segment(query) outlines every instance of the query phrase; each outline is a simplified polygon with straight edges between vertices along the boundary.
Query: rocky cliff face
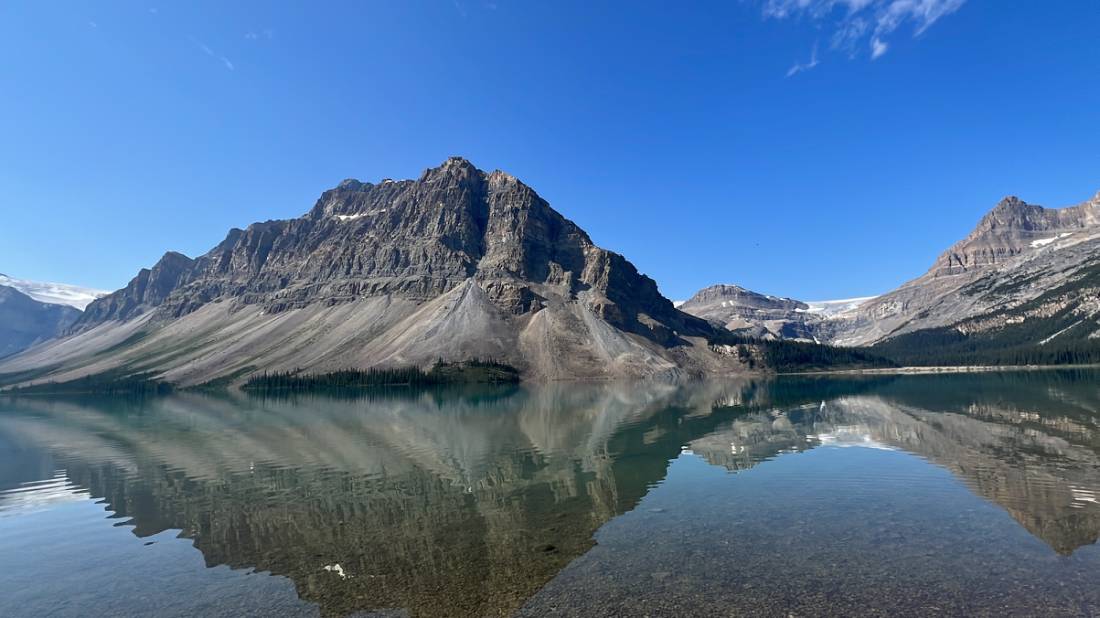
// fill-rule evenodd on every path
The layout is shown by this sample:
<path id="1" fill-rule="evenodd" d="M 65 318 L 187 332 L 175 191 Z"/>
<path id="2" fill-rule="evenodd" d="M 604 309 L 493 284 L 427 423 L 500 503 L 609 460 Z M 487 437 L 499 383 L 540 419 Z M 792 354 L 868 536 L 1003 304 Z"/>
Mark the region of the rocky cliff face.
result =
<path id="1" fill-rule="evenodd" d="M 685 311 L 757 336 L 815 340 L 841 346 L 871 345 L 938 328 L 942 334 L 979 335 L 1013 340 L 1020 345 L 1041 345 L 1060 338 L 1094 338 L 1100 336 L 1100 193 L 1090 200 L 1068 208 L 1050 209 L 1026 203 L 1015 197 L 1007 197 L 991 210 L 968 236 L 943 253 L 927 273 L 880 297 L 832 303 L 808 303 L 767 297 L 728 286 L 713 286 L 680 307 Z"/>
<path id="2" fill-rule="evenodd" d="M 1014 196 L 1006 197 L 984 217 L 967 237 L 943 253 L 926 276 L 938 277 L 955 275 L 982 268 L 995 267 L 1029 251 L 1077 234 L 1086 234 L 1100 224 L 1100 193 L 1091 200 L 1076 206 L 1059 209 L 1049 209 L 1027 203 Z"/>
<path id="3" fill-rule="evenodd" d="M 531 378 L 606 377 L 730 369 L 729 360 L 711 352 L 701 340 L 715 331 L 707 322 L 676 310 L 651 281 L 620 255 L 595 246 L 585 232 L 551 208 L 533 190 L 503 171 L 483 172 L 462 158 L 453 158 L 413 179 L 372 184 L 349 179 L 323 194 L 308 213 L 297 219 L 262 222 L 231 232 L 210 252 L 195 259 L 169 252 L 153 268 L 141 271 L 125 288 L 94 302 L 66 340 L 48 352 L 70 369 L 67 376 L 122 367 L 150 371 L 187 383 L 262 369 L 305 368 L 315 370 L 382 365 L 425 364 L 435 360 L 490 356 L 520 366 Z M 44 363 L 45 355 L 0 368 L 0 372 L 31 369 Z M 141 334 L 143 346 L 123 346 L 106 358 L 99 352 Z"/>
<path id="4" fill-rule="evenodd" d="M 38 343 L 54 338 L 62 333 L 79 318 L 81 312 L 71 306 L 39 302 L 12 287 L 0 285 L 0 357 L 6 357 L 26 349 Z"/>
<path id="5" fill-rule="evenodd" d="M 1092 199 L 1075 206 L 1061 209 L 1049 209 L 1026 203 L 1014 197 L 1004 199 L 980 221 L 974 231 L 943 254 L 926 274 L 888 293 L 862 305 L 843 322 L 837 322 L 825 337 L 832 342 L 845 345 L 866 345 L 925 329 L 946 327 L 987 314 L 1002 312 L 1025 304 L 1050 292 L 1082 279 L 1100 254 L 1100 193 Z"/>

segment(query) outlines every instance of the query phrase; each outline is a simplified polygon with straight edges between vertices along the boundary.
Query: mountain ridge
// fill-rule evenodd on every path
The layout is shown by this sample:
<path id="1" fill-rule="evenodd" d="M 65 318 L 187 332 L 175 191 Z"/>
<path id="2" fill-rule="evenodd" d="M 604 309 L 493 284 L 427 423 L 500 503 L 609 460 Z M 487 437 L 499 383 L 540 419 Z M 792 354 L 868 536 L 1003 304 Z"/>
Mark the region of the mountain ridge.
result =
<path id="1" fill-rule="evenodd" d="M 841 346 L 877 345 L 910 333 L 938 329 L 965 335 L 1012 327 L 1024 321 L 1069 311 L 1078 317 L 1060 326 L 1078 328 L 1090 339 L 1097 339 L 1100 327 L 1089 300 L 1096 294 L 1092 288 L 1074 283 L 1089 280 L 1095 258 L 1100 252 L 1100 192 L 1093 197 L 1076 205 L 1053 209 L 1031 204 L 1013 196 L 1005 197 L 983 216 L 969 234 L 941 253 L 926 273 L 881 296 L 859 299 L 833 315 L 804 309 L 776 310 L 766 315 L 728 294 L 725 306 L 690 300 L 681 305 L 684 310 L 749 334 L 816 341 Z M 1038 328 L 1031 344 L 1042 345 L 1067 332 Z M 1028 310 L 1025 306 L 1053 290 L 1064 290 L 1062 296 Z M 1097 322 L 1094 331 L 1084 328 Z M 905 352 L 895 345 L 891 352 Z"/>
<path id="2" fill-rule="evenodd" d="M 718 331 L 706 321 L 679 311 L 622 255 L 597 247 L 587 234 L 516 178 L 502 171 L 483 172 L 461 157 L 453 157 L 414 180 L 384 180 L 376 184 L 350 179 L 328 189 L 302 217 L 254 223 L 243 230 L 233 229 L 211 250 L 195 259 L 170 251 L 151 268 L 141 270 L 125 287 L 91 303 L 67 337 L 0 364 L 0 373 L 39 372 L 36 379 L 62 380 L 111 371 L 149 373 L 174 382 L 192 384 L 262 370 L 330 370 L 420 364 L 473 357 L 509 362 L 536 379 L 606 378 L 745 370 L 742 361 L 707 344 Z M 42 372 L 49 364 L 62 368 Z"/>

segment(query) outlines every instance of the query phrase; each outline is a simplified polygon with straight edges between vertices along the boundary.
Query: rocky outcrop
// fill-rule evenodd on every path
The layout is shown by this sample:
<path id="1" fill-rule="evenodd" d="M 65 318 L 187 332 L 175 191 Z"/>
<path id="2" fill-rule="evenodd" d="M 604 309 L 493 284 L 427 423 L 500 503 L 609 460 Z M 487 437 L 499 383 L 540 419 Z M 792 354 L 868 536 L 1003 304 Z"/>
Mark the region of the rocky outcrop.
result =
<path id="1" fill-rule="evenodd" d="M 141 271 L 127 287 L 93 303 L 66 339 L 45 353 L 0 368 L 0 373 L 29 370 L 44 365 L 47 354 L 66 368 L 53 380 L 125 366 L 187 383 L 266 369 L 327 369 L 425 363 L 489 355 L 519 367 L 530 377 L 550 379 L 629 376 L 739 370 L 730 360 L 709 350 L 705 340 L 717 331 L 706 321 L 679 311 L 659 293 L 656 284 L 622 256 L 596 246 L 583 230 L 554 210 L 529 187 L 503 171 L 483 172 L 464 159 L 452 158 L 412 180 L 367 183 L 349 179 L 322 194 L 308 214 L 296 219 L 261 222 L 229 233 L 214 249 L 195 259 L 169 252 L 151 269 Z M 105 333 L 142 319 L 140 346 L 120 346 L 105 358 L 91 341 L 119 342 Z"/>
<path id="2" fill-rule="evenodd" d="M 73 329 L 78 331 L 91 325 L 111 320 L 126 320 L 145 311 L 158 307 L 164 303 L 171 294 L 185 283 L 190 275 L 194 264 L 193 260 L 177 252 L 168 252 L 150 269 L 143 269 L 122 289 L 92 302 Z"/>

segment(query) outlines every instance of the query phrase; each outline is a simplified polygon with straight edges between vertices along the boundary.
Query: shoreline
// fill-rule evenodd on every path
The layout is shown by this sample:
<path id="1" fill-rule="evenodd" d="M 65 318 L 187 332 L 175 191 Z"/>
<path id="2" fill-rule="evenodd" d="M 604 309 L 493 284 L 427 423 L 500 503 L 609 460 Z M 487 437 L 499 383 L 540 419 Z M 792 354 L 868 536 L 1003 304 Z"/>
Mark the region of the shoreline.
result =
<path id="1" fill-rule="evenodd" d="M 884 368 L 844 369 L 777 373 L 776 376 L 813 375 L 914 375 L 1010 372 L 1100 368 L 1100 364 L 1061 364 L 1059 365 L 983 365 L 961 366 L 916 366 Z"/>

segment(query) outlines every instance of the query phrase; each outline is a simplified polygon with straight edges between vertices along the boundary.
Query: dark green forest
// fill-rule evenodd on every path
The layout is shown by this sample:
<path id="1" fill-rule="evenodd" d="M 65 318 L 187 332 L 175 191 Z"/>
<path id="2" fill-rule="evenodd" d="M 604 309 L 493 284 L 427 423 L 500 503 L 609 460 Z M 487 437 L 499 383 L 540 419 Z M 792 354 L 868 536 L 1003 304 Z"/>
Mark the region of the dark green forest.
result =
<path id="1" fill-rule="evenodd" d="M 451 363 L 440 361 L 426 371 L 418 367 L 372 368 L 364 370 L 350 369 L 318 374 L 305 373 L 300 370 L 270 373 L 266 372 L 253 376 L 246 381 L 242 388 L 251 392 L 301 392 L 317 390 L 349 390 L 373 387 L 420 387 L 453 384 L 474 383 L 502 384 L 519 382 L 520 374 L 515 368 L 491 359 L 474 359 L 466 361 Z"/>
<path id="2" fill-rule="evenodd" d="M 708 340 L 711 345 L 735 345 L 740 359 L 747 364 L 750 369 L 767 369 L 782 373 L 803 371 L 897 367 L 896 363 L 890 359 L 866 348 L 850 348 L 787 340 L 767 340 L 744 336 L 725 331 Z M 753 350 L 759 351 L 754 355 Z"/>

